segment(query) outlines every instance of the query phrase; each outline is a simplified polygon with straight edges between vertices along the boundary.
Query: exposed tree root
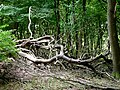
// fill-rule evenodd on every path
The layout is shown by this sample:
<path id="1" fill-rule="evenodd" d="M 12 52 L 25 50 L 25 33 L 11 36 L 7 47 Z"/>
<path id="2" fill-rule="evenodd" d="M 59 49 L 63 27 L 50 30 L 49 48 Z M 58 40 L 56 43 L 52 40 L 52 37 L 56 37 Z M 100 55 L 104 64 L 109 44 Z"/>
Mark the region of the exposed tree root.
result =
<path id="1" fill-rule="evenodd" d="M 120 90 L 118 87 L 108 86 L 96 84 L 94 82 L 87 80 L 81 78 L 73 80 L 67 79 L 62 78 L 54 76 L 55 75 L 44 75 L 40 77 L 50 77 L 55 78 L 61 81 L 62 81 L 73 84 L 73 83 L 77 83 L 88 86 L 92 88 L 100 89 L 105 90 Z"/>
<path id="2" fill-rule="evenodd" d="M 17 53 L 21 56 L 26 58 L 34 63 L 38 64 L 41 63 L 50 63 L 60 59 L 66 60 L 67 62 L 72 63 L 79 64 L 79 65 L 81 64 L 91 69 L 95 72 L 97 71 L 95 69 L 92 65 L 88 64 L 99 59 L 102 58 L 106 61 L 105 62 L 109 63 L 109 62 L 106 58 L 106 56 L 110 54 L 110 52 L 105 53 L 104 55 L 102 54 L 98 55 L 98 56 L 87 59 L 77 58 L 78 59 L 72 58 L 70 57 L 65 55 L 64 53 L 64 49 L 63 45 L 55 44 L 54 45 L 55 40 L 52 36 L 48 35 L 35 39 L 26 39 L 15 41 L 19 44 L 16 46 L 21 50 Z M 53 51 L 57 52 L 58 53 L 54 56 L 49 58 L 37 58 L 31 50 L 28 49 L 32 46 L 34 46 L 36 49 L 41 48 L 47 49 Z"/>
<path id="3" fill-rule="evenodd" d="M 46 64 L 49 63 L 55 62 L 56 60 L 59 61 L 62 59 L 70 63 L 81 65 L 82 65 L 90 69 L 96 73 L 98 73 L 102 75 L 106 75 L 109 78 L 115 81 L 117 81 L 114 78 L 107 73 L 99 72 L 101 71 L 96 70 L 96 66 L 97 67 L 102 64 L 100 63 L 95 66 L 91 66 L 93 65 L 91 63 L 98 60 L 102 58 L 104 59 L 103 61 L 109 64 L 110 64 L 110 61 L 105 57 L 107 56 L 111 53 L 110 52 L 106 52 L 108 53 L 98 55 L 98 56 L 87 59 L 78 58 L 76 59 L 77 58 L 72 58 L 68 56 L 63 52 L 65 52 L 64 50 L 64 46 L 59 44 L 57 44 L 55 43 L 55 39 L 51 36 L 49 35 L 48 35 L 35 39 L 24 39 L 16 41 L 17 43 L 16 47 L 20 50 L 19 51 L 18 54 L 22 57 L 23 57 L 35 64 L 46 63 Z M 101 89 L 106 90 L 120 90 L 117 87 L 107 86 L 104 85 L 102 86 L 98 84 L 95 84 L 94 82 L 80 78 L 78 79 L 67 79 L 67 80 L 63 78 L 57 77 L 54 75 L 46 75 L 46 77 L 50 77 L 55 78 L 60 80 L 65 81 L 69 83 L 78 83 L 84 85 L 89 86 L 93 88 Z M 39 57 L 35 56 L 35 54 L 31 49 L 31 47 L 36 48 L 36 50 L 40 49 L 43 48 L 41 49 L 46 49 L 50 51 L 51 52 L 55 52 L 57 53 L 52 56 L 48 58 Z"/>
<path id="4" fill-rule="evenodd" d="M 87 59 L 78 58 L 76 59 L 77 58 L 72 58 L 68 56 L 63 52 L 65 52 L 64 49 L 63 45 L 55 44 L 54 45 L 55 40 L 52 36 L 48 35 L 45 36 L 35 39 L 26 39 L 15 41 L 18 43 L 17 47 L 21 50 L 17 53 L 21 56 L 27 58 L 27 60 L 29 60 L 35 64 L 46 63 L 51 63 L 59 60 L 60 61 L 62 59 L 70 63 L 81 65 L 83 65 L 88 68 L 92 70 L 94 72 L 100 75 L 105 76 L 110 79 L 114 80 L 115 82 L 115 79 L 109 75 L 100 71 L 96 70 L 97 67 L 103 63 L 100 63 L 94 66 L 91 65 L 91 63 L 102 58 L 105 60 L 101 61 L 109 64 L 112 62 L 105 57 L 107 56 L 111 53 L 110 52 L 106 52 L 108 53 L 98 55 L 98 56 Z M 41 58 L 43 57 L 39 58 L 35 56 L 35 55 L 30 49 L 30 48 L 32 45 L 35 49 L 36 47 L 36 51 L 39 48 L 43 48 L 51 51 L 52 52 L 56 52 L 56 55 L 53 56 L 49 58 Z"/>

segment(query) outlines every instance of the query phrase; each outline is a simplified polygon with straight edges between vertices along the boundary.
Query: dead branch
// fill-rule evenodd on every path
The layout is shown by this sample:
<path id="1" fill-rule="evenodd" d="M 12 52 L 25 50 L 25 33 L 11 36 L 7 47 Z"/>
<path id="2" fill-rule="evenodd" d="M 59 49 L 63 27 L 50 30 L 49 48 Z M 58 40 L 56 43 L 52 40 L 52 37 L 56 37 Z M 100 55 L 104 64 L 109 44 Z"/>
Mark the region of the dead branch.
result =
<path id="1" fill-rule="evenodd" d="M 40 45 L 43 43 L 47 43 L 47 45 L 51 45 L 49 44 L 51 43 L 55 40 L 54 39 L 52 36 L 48 35 L 35 39 L 31 39 L 33 40 L 27 39 L 17 40 L 16 43 L 17 43 L 16 47 L 23 47 L 33 45 L 41 47 L 39 46 L 43 47 Z"/>
<path id="2" fill-rule="evenodd" d="M 57 55 L 52 57 L 53 58 L 46 59 L 42 59 L 42 60 L 32 56 L 29 54 L 25 53 L 21 51 L 17 53 L 22 56 L 27 58 L 35 63 L 44 63 L 42 62 L 47 63 L 49 63 L 53 61 L 55 61 L 56 58 L 61 59 L 63 59 L 71 63 L 76 63 L 80 64 L 85 63 L 89 63 L 101 58 L 102 58 L 103 55 L 102 54 L 97 56 L 98 57 L 96 57 L 89 59 L 84 60 L 71 58 L 67 56 L 66 57 L 62 51 L 59 52 L 61 53 Z"/>
<path id="3" fill-rule="evenodd" d="M 29 20 L 28 29 L 30 33 L 30 37 L 31 39 L 33 35 L 31 29 L 30 30 L 31 21 L 31 17 L 30 19 L 31 13 L 31 7 L 29 7 L 29 14 L 28 18 Z"/>
<path id="4" fill-rule="evenodd" d="M 32 39 L 31 41 L 31 39 L 27 39 L 19 40 L 16 42 L 18 43 L 17 47 L 19 46 L 20 49 L 21 47 L 21 51 L 17 53 L 19 54 L 19 55 L 26 58 L 34 63 L 38 64 L 41 63 L 50 63 L 56 61 L 56 59 L 60 59 L 58 60 L 62 59 L 65 60 L 70 63 L 81 64 L 88 67 L 89 68 L 91 68 L 94 72 L 95 70 L 95 68 L 88 63 L 90 63 L 101 58 L 105 59 L 106 63 L 107 62 L 107 58 L 106 60 L 105 56 L 109 55 L 110 52 L 108 52 L 102 55 L 103 54 L 98 55 L 98 56 L 87 59 L 83 59 L 85 60 L 79 58 L 75 59 L 76 58 L 72 58 L 70 57 L 65 55 L 64 53 L 64 49 L 63 45 L 57 44 L 52 43 L 55 41 L 53 37 L 51 35 L 47 35 L 36 39 Z M 40 48 L 49 49 L 52 51 L 56 51 L 58 53 L 54 56 L 49 58 L 38 58 L 33 54 L 35 53 L 30 54 L 32 53 L 28 53 L 33 51 L 31 51 L 27 49 L 24 49 L 27 47 L 25 46 L 30 47 L 31 45 L 35 46 L 36 48 L 36 46 Z"/>

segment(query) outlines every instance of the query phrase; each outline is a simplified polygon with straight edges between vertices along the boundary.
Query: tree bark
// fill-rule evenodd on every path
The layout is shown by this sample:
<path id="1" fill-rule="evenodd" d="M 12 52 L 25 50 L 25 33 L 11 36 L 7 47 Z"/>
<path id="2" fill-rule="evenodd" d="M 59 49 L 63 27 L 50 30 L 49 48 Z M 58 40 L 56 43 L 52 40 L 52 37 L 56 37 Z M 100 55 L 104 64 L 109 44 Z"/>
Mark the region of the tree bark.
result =
<path id="1" fill-rule="evenodd" d="M 87 54 L 89 50 L 88 49 L 88 37 L 86 27 L 86 21 L 87 21 L 85 17 L 86 15 L 86 0 L 83 0 L 82 7 L 83 5 L 83 25 L 84 37 L 84 45 L 85 51 Z"/>
<path id="2" fill-rule="evenodd" d="M 70 23 L 70 17 L 69 19 L 70 11 L 69 7 L 67 7 L 66 8 L 66 21 L 65 19 L 66 23 L 66 27 L 67 26 L 66 30 L 65 34 L 66 32 L 66 38 L 68 51 L 69 52 L 71 53 L 71 48 L 72 44 L 71 41 L 72 43 L 71 36 L 71 31 L 69 30 L 71 30 L 69 26 L 70 26 L 69 21 Z M 67 0 L 66 3 L 68 6 L 70 5 L 70 0 Z"/>
<path id="3" fill-rule="evenodd" d="M 110 43 L 112 56 L 113 62 L 113 76 L 117 77 L 115 78 L 120 78 L 120 50 L 119 52 L 120 49 L 118 41 L 118 37 L 116 27 L 116 18 L 115 14 L 116 10 L 115 7 L 116 9 L 116 0 L 108 0 L 108 9 L 107 14 L 108 26 L 108 30 Z"/>
<path id="4" fill-rule="evenodd" d="M 60 5 L 59 0 L 54 0 L 55 13 L 56 21 L 56 37 L 58 41 L 60 38 L 60 18 L 59 5 Z"/>

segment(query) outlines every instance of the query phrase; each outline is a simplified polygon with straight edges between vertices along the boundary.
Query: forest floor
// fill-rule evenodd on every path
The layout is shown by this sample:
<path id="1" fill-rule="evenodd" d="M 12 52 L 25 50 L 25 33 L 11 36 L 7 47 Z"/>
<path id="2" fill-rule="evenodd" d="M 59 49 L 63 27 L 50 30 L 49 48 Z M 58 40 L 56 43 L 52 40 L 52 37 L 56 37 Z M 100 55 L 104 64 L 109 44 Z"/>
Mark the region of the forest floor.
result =
<path id="1" fill-rule="evenodd" d="M 77 66 L 77 68 L 71 68 L 69 64 L 66 66 L 65 67 L 59 64 L 55 64 L 47 65 L 41 64 L 37 66 L 33 64 L 27 65 L 26 64 L 22 62 L 22 59 L 19 63 L 15 61 L 6 65 L 2 65 L 3 69 L 1 69 L 1 72 L 4 72 L 4 74 L 1 73 L 0 82 L 0 90 L 106 90 L 104 89 L 101 89 L 101 87 L 109 88 L 111 87 L 117 89 L 111 89 L 112 90 L 120 90 L 120 81 L 118 80 L 114 80 L 106 76 L 102 76 L 98 74 L 96 74 L 91 70 L 87 68 L 84 68 L 84 66 Z M 105 89 L 108 90 L 111 90 L 109 89 Z M 75 65 L 71 66 L 74 67 L 74 66 Z M 7 70 L 7 71 L 5 70 L 6 68 Z"/>

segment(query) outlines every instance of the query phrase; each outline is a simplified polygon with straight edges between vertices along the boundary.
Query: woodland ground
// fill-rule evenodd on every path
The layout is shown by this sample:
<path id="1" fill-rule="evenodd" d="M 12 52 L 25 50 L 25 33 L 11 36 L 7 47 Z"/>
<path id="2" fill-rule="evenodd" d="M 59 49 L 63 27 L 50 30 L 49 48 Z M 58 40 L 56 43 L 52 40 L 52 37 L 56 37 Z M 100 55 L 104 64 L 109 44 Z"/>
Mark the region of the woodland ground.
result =
<path id="1" fill-rule="evenodd" d="M 17 45 L 17 46 L 22 47 L 28 45 L 29 48 L 30 46 L 30 50 L 25 48 L 25 47 L 21 49 L 23 51 L 18 52 L 19 54 L 17 58 L 15 59 L 12 58 L 12 62 L 5 63 L 3 62 L 0 63 L 0 90 L 120 90 L 120 80 L 118 80 L 114 79 L 111 75 L 112 71 L 112 65 L 113 64 L 108 61 L 113 61 L 106 58 L 110 54 L 101 55 L 101 54 L 96 57 L 87 59 L 76 59 L 72 58 L 72 59 L 64 55 L 64 49 L 62 45 L 55 45 L 51 44 L 50 46 L 49 41 L 53 41 L 54 39 L 50 36 L 45 36 L 37 39 L 31 40 L 26 39 L 17 41 L 22 43 Z M 42 48 L 37 49 L 37 47 L 33 48 L 28 44 L 33 44 L 37 45 Z M 57 48 L 56 52 L 59 52 L 60 54 L 56 55 L 54 49 Z M 53 50 L 53 52 L 51 52 L 51 51 L 51 46 Z M 47 44 L 43 45 L 47 42 L 48 42 L 48 46 Z M 46 47 L 48 48 L 50 49 L 46 49 Z M 91 62 L 89 61 L 94 60 Z M 42 45 L 44 46 L 39 46 Z"/>
<path id="2" fill-rule="evenodd" d="M 59 63 L 55 64 L 43 65 L 45 64 L 33 65 L 34 64 L 26 65 L 22 60 L 18 60 L 4 65 L 2 65 L 1 73 L 0 86 L 0 90 L 104 90 L 106 89 L 101 89 L 98 87 L 113 87 L 117 90 L 119 90 L 120 88 L 120 83 L 118 80 L 116 81 L 106 76 L 101 76 L 103 75 L 96 74 L 91 70 L 81 65 L 76 66 L 68 64 L 67 62 L 66 66 L 61 66 L 63 65 Z M 111 89 L 107 89 L 105 90 L 109 90 Z M 3 73 L 4 71 L 4 75 Z M 6 67 L 8 68 L 5 68 Z"/>

